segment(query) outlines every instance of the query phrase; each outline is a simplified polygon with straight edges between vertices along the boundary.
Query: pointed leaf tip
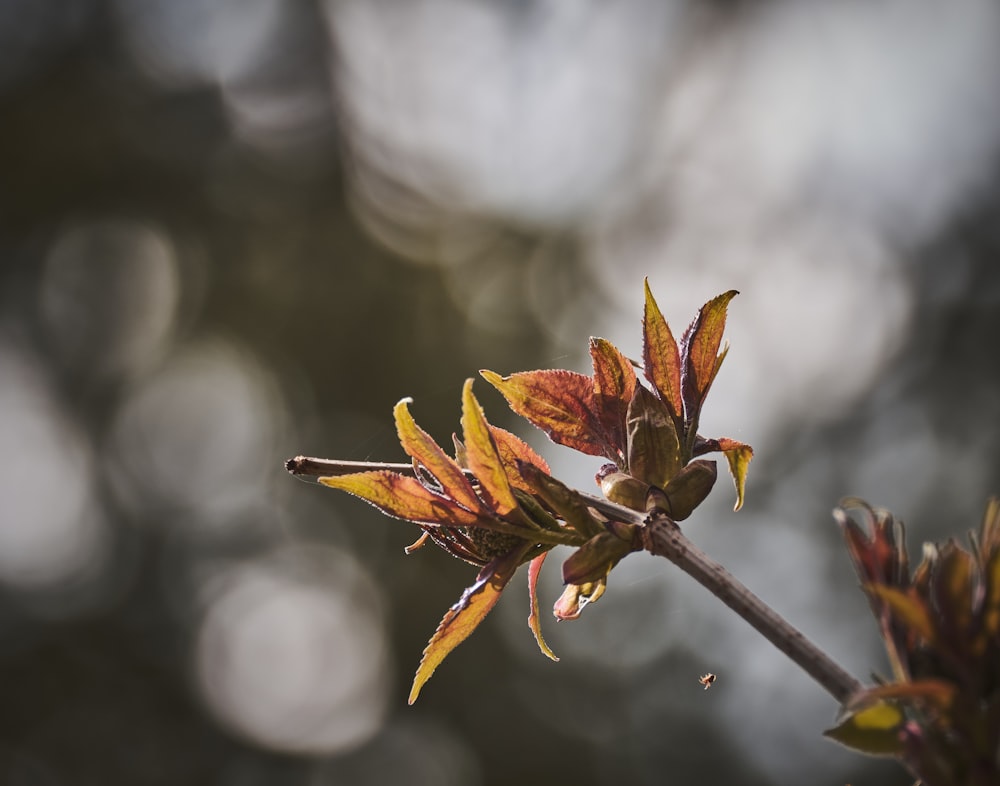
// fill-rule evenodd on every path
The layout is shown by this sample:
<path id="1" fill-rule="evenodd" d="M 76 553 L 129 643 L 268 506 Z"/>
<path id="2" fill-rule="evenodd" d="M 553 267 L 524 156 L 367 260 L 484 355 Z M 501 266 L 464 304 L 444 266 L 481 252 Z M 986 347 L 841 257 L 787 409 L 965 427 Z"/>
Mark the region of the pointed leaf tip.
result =
<path id="1" fill-rule="evenodd" d="M 474 583 L 464 591 L 458 602 L 448 610 L 426 647 L 414 679 L 408 699 L 410 706 L 416 701 L 423 687 L 444 659 L 474 631 L 496 604 L 502 591 L 533 544 L 526 543 L 495 559 L 482 569 Z"/>
<path id="2" fill-rule="evenodd" d="M 517 502 L 514 496 L 499 453 L 482 409 L 472 391 L 473 379 L 466 380 L 463 390 L 462 419 L 463 435 L 468 465 L 474 476 L 479 480 L 481 493 L 487 503 L 497 515 L 503 516 L 517 508 Z"/>
<path id="3" fill-rule="evenodd" d="M 753 450 L 751 446 L 728 438 L 718 439 L 718 449 L 722 451 L 726 457 L 730 472 L 733 479 L 737 494 L 737 499 L 733 511 L 738 511 L 742 508 L 744 501 L 746 480 L 749 464 L 753 457 Z"/>
<path id="4" fill-rule="evenodd" d="M 728 303 L 738 294 L 738 290 L 730 290 L 710 300 L 702 307 L 682 338 L 682 387 L 687 421 L 695 420 L 728 349 L 722 347 L 722 339 L 726 324 Z"/>
<path id="5" fill-rule="evenodd" d="M 394 415 L 398 437 L 405 452 L 429 471 L 440 484 L 444 494 L 470 511 L 479 511 L 483 508 L 469 480 L 458 463 L 446 454 L 434 440 L 422 429 L 417 425 L 409 411 L 410 397 L 399 400 L 394 409 Z"/>
<path id="6" fill-rule="evenodd" d="M 645 376 L 657 391 L 662 400 L 666 403 L 671 415 L 675 420 L 680 418 L 683 412 L 682 390 L 681 381 L 682 374 L 681 355 L 676 341 L 667 322 L 654 299 L 647 278 L 644 282 L 645 301 L 643 320 L 643 364 Z"/>
<path id="7" fill-rule="evenodd" d="M 558 663 L 559 659 L 551 649 L 543 637 L 541 629 L 539 606 L 537 596 L 537 585 L 542 566 L 548 553 L 547 550 L 530 561 L 529 568 L 529 613 L 528 624 L 542 653 L 552 660 Z"/>
<path id="8" fill-rule="evenodd" d="M 591 455 L 603 456 L 612 451 L 596 414 L 594 383 L 589 376 L 566 370 L 540 370 L 515 373 L 505 377 L 488 370 L 481 370 L 479 374 L 504 396 L 512 410 L 546 433 L 552 441 Z"/>

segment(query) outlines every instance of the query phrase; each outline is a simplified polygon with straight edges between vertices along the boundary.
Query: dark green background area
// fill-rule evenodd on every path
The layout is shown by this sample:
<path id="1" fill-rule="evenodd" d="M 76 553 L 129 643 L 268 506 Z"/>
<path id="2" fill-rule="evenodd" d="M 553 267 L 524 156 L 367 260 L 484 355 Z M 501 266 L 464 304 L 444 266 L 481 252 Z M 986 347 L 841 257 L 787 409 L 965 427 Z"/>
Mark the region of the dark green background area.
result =
<path id="1" fill-rule="evenodd" d="M 516 657 L 492 621 L 453 654 L 412 709 L 404 701 L 418 656 L 441 614 L 471 580 L 471 569 L 429 549 L 407 559 L 401 553 L 415 533 L 351 500 L 287 478 L 280 463 L 293 454 L 394 461 L 403 458 L 391 426 L 391 408 L 402 396 L 413 396 L 416 420 L 443 442 L 457 426 L 462 381 L 484 367 L 503 372 L 562 364 L 567 352 L 540 323 L 538 308 L 512 301 L 504 325 L 470 315 L 437 259 L 411 260 L 391 251 L 355 220 L 341 111 L 334 92 L 308 142 L 271 158 L 236 139 L 220 91 L 203 85 L 169 88 L 144 74 L 126 53 L 109 3 L 91 0 L 71 25 L 54 5 L 31 43 L 37 54 L 0 82 L 0 327 L 37 358 L 60 406 L 96 455 L 94 489 L 113 533 L 112 558 L 92 603 L 69 585 L 36 592 L 0 584 L 0 784 L 294 786 L 411 783 L 414 774 L 395 765 L 438 754 L 412 749 L 436 730 L 462 742 L 469 784 L 770 784 L 713 714 L 711 696 L 726 689 L 726 675 L 703 697 L 695 680 L 708 655 L 678 647 L 627 673 L 565 658 L 557 667 Z M 99 372 L 100 362 L 67 356 L 50 333 L 40 302 L 51 243 L 65 227 L 111 220 L 153 223 L 176 244 L 180 295 L 172 349 L 220 336 L 251 354 L 280 401 L 286 429 L 274 442 L 267 491 L 283 529 L 228 528 L 208 538 L 193 537 L 174 526 L 179 513 L 167 500 L 147 499 L 140 516 L 117 496 L 111 448 L 116 415 L 140 381 Z M 207 559 L 239 559 L 263 552 L 285 538 L 350 548 L 386 594 L 392 679 L 385 731 L 357 749 L 330 756 L 267 751 L 216 722 L 199 692 L 190 654 L 198 632 L 190 572 Z M 1000 222 L 1000 187 L 995 176 L 940 233 L 905 253 L 919 314 L 897 357 L 862 404 L 820 426 L 788 424 L 785 453 L 750 471 L 749 496 L 762 506 L 803 457 L 825 450 L 849 466 L 856 444 L 901 402 L 920 408 L 943 441 L 982 453 L 986 483 L 979 498 L 960 501 L 923 487 L 919 531 L 960 533 L 973 527 L 990 487 L 1000 492 L 1000 438 L 996 429 L 963 419 L 963 395 L 993 396 L 1000 378 Z M 528 259 L 549 254 L 552 311 L 615 309 L 581 260 L 582 223 L 575 231 L 528 227 L 478 215 L 465 217 L 490 237 L 484 269 L 501 264 L 528 291 Z M 300 45 L 276 77 L 328 84 L 336 53 L 320 30 L 320 9 L 302 3 Z M 834 772 L 815 771 L 814 784 L 904 784 L 910 781 L 891 764 L 858 758 Z M 92 334 L 114 336 L 113 310 L 103 310 L 99 270 L 88 285 Z M 516 427 L 500 399 L 481 383 L 476 388 L 493 423 Z M 835 472 L 813 493 L 829 509 L 846 490 Z M 942 298 L 939 272 L 952 263 L 965 266 L 959 289 Z M 854 593 L 854 580 L 842 558 L 832 592 Z M 18 40 L 17 20 L 3 16 L 5 40 Z M 872 635 L 872 621 L 858 617 L 859 638 Z M 640 294 L 636 288 L 634 324 L 638 330 Z M 539 717 L 538 704 L 552 707 L 551 717 Z"/>

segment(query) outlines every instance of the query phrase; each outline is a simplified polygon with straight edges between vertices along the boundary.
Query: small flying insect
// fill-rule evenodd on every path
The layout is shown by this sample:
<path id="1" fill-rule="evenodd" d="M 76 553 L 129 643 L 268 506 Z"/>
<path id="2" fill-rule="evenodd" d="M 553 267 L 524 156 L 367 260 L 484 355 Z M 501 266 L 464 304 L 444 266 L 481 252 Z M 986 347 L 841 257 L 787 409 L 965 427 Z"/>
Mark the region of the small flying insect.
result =
<path id="1" fill-rule="evenodd" d="M 713 673 L 707 673 L 699 678 L 699 683 L 703 685 L 705 690 L 708 690 L 716 680 L 718 676 Z"/>

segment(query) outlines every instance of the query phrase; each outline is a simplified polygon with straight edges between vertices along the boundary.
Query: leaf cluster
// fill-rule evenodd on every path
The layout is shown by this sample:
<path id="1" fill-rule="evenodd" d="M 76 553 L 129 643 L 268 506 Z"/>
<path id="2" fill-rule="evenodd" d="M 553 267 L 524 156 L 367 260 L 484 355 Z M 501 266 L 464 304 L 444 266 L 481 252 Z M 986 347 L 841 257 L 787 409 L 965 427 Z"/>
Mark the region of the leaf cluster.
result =
<path id="1" fill-rule="evenodd" d="M 610 572 L 624 556 L 643 547 L 636 515 L 621 521 L 594 506 L 593 500 L 553 478 L 545 461 L 521 439 L 488 423 L 469 379 L 462 393 L 462 437 L 453 436 L 454 456 L 448 455 L 411 417 L 408 398 L 396 404 L 394 415 L 399 442 L 411 460 L 411 472 L 377 469 L 318 478 L 324 485 L 357 495 L 390 516 L 414 523 L 423 531 L 408 553 L 429 542 L 481 569 L 476 578 L 446 614 L 426 647 L 409 696 L 411 704 L 442 660 L 482 622 L 521 563 L 529 563 L 529 625 L 543 653 L 556 660 L 541 634 L 536 590 L 539 572 L 550 548 L 561 543 L 575 548 L 561 567 L 565 590 L 552 609 L 558 619 L 573 619 L 604 594 Z M 545 432 L 554 442 L 608 460 L 596 477 L 606 499 L 635 511 L 685 520 L 705 498 L 716 481 L 715 463 L 697 457 L 716 451 L 725 455 L 737 489 L 736 509 L 742 506 L 746 474 L 753 449 L 731 439 L 706 439 L 697 433 L 701 410 L 728 349 L 722 344 L 727 308 L 736 291 L 726 292 L 704 305 L 678 342 L 645 284 L 642 365 L 628 359 L 611 342 L 593 337 L 590 342 L 593 376 L 565 370 L 536 370 L 504 376 L 484 369 L 482 376 L 502 393 L 514 411 Z"/>
<path id="2" fill-rule="evenodd" d="M 848 703 L 840 723 L 827 736 L 866 753 L 898 756 L 928 785 L 968 784 L 985 786 L 1000 783 L 1000 500 L 992 499 L 978 531 L 970 534 L 968 549 L 952 539 L 940 545 L 925 544 L 921 562 L 911 572 L 901 523 L 886 511 L 873 509 L 859 500 L 850 500 L 837 511 L 849 552 L 880 630 L 892 669 L 892 678 L 854 696 Z"/>

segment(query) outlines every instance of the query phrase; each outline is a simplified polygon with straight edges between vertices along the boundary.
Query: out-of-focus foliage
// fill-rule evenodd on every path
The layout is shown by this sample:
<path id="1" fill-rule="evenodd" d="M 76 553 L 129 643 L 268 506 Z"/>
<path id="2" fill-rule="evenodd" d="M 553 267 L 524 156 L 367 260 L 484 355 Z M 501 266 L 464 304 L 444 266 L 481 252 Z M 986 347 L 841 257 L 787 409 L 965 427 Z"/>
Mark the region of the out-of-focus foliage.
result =
<path id="1" fill-rule="evenodd" d="M 870 667 L 882 646 L 835 587 L 850 578 L 828 507 L 846 493 L 882 500 L 924 541 L 945 538 L 947 522 L 997 489 L 1000 307 L 997 156 L 1000 149 L 1000 6 L 992 0 L 877 2 L 453 2 L 449 0 L 0 0 L 0 680 L 0 780 L 115 785 L 158 781 L 250 785 L 576 783 L 725 783 L 906 784 L 893 763 L 859 759 L 818 736 L 833 713 L 827 698 L 701 591 L 636 555 L 618 566 L 614 586 L 582 626 L 548 625 L 545 636 L 564 659 L 556 669 L 523 633 L 527 590 L 514 581 L 483 627 L 450 657 L 451 673 L 412 708 L 404 705 L 414 659 L 468 568 L 440 553 L 399 561 L 407 537 L 364 506 L 298 487 L 280 468 L 293 451 L 384 458 L 397 442 L 385 414 L 404 390 L 420 402 L 421 423 L 435 435 L 453 428 L 455 391 L 478 367 L 590 369 L 580 339 L 596 331 L 639 359 L 633 300 L 646 274 L 665 313 L 692 313 L 715 292 L 742 291 L 729 323 L 741 341 L 715 384 L 701 427 L 755 445 L 754 492 L 737 518 L 721 493 L 706 500 L 693 538 L 857 674 Z M 551 471 L 587 486 L 596 462 L 557 450 Z M 542 571 L 536 591 L 545 606 L 559 596 L 558 571 Z M 482 404 L 507 429 L 499 396 Z M 720 681 L 706 694 L 695 679 L 710 670 Z"/>
<path id="2" fill-rule="evenodd" d="M 892 669 L 892 680 L 853 696 L 839 725 L 826 734 L 864 752 L 897 756 L 929 786 L 986 785 L 1000 781 L 1000 521 L 1000 499 L 993 498 L 988 505 L 979 532 L 970 533 L 970 550 L 952 539 L 941 545 L 925 544 L 922 560 L 911 573 L 902 524 L 889 513 L 855 501 L 846 506 L 861 519 L 860 525 L 842 508 L 837 511 L 849 550 L 884 641 Z"/>

